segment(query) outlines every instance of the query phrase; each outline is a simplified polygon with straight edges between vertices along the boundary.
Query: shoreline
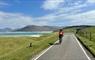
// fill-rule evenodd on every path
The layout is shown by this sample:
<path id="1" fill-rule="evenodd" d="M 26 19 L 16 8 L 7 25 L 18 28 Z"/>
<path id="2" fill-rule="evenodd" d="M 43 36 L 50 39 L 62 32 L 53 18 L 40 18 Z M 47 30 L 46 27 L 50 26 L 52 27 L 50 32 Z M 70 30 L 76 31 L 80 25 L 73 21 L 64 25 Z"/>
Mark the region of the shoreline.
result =
<path id="1" fill-rule="evenodd" d="M 41 35 L 0 35 L 0 37 L 39 37 L 43 35 Z"/>

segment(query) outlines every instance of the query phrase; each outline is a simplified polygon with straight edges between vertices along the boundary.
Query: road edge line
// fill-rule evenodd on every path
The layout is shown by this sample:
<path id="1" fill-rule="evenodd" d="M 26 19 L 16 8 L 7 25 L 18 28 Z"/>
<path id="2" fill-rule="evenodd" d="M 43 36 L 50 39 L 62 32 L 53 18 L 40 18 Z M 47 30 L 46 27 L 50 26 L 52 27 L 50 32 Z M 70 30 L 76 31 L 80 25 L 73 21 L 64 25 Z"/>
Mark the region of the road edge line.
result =
<path id="1" fill-rule="evenodd" d="M 88 60 L 92 60 L 91 59 L 86 52 L 81 44 L 78 40 L 74 34 L 74 37 L 77 42 L 84 53 L 88 59 Z"/>
<path id="2" fill-rule="evenodd" d="M 42 52 L 37 55 L 38 56 L 31 59 L 33 60 L 37 60 L 39 58 L 48 51 L 48 50 L 54 46 L 55 45 L 52 45 L 50 46 L 46 49 L 42 51 Z M 57 40 L 55 43 L 57 43 L 59 41 Z"/>

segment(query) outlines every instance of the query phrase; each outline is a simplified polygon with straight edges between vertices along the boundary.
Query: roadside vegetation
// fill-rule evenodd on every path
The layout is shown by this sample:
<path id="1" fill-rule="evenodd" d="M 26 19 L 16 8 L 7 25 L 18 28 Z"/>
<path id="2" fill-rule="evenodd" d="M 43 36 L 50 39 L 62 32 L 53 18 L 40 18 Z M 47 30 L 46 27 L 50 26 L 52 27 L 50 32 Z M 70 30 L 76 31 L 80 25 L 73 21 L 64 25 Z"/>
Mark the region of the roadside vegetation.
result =
<path id="1" fill-rule="evenodd" d="M 87 48 L 95 55 L 95 27 L 91 27 L 89 28 L 81 29 L 78 33 L 78 35 L 77 35 Z"/>
<path id="2" fill-rule="evenodd" d="M 46 48 L 50 46 L 49 42 L 50 43 L 54 43 L 58 38 L 57 37 L 57 33 L 51 33 L 53 34 L 49 34 L 39 37 L 35 38 L 31 37 L 0 37 L 0 60 L 30 60 L 32 58 L 37 54 Z M 30 43 L 32 43 L 32 47 L 30 47 Z"/>
<path id="3" fill-rule="evenodd" d="M 95 57 L 95 27 L 94 26 L 90 27 L 92 26 L 88 27 L 90 26 L 85 27 L 81 26 L 78 28 L 80 28 L 77 34 L 76 35 L 80 40 L 86 47 L 86 48 L 90 50 L 90 51 Z M 63 29 L 65 33 L 66 32 L 69 33 L 67 32 L 72 33 L 70 32 L 76 33 L 77 31 L 77 27 L 72 27 L 68 28 L 65 28 Z"/>
<path id="4" fill-rule="evenodd" d="M 67 28 L 62 30 L 66 33 L 75 33 L 76 32 L 76 28 Z"/>

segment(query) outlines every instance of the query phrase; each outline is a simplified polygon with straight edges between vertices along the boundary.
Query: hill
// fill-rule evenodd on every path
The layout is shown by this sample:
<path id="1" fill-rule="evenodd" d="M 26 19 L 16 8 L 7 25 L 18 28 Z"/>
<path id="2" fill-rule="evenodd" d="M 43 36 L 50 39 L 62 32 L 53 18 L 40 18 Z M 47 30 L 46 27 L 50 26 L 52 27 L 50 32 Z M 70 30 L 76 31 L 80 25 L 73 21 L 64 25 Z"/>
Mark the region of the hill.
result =
<path id="1" fill-rule="evenodd" d="M 16 31 L 53 31 L 59 29 L 61 27 L 53 26 L 39 26 L 33 25 L 29 25 L 27 26 L 26 26 L 22 28 L 15 30 Z"/>
<path id="2" fill-rule="evenodd" d="M 0 29 L 0 32 L 5 32 L 12 31 L 12 29 L 10 28 L 2 28 L 4 29 Z"/>
<path id="3" fill-rule="evenodd" d="M 74 28 L 79 29 L 91 27 L 95 27 L 95 26 L 87 25 L 80 25 L 76 26 L 68 26 L 63 28 L 63 29 Z"/>
<path id="4" fill-rule="evenodd" d="M 91 28 L 95 27 L 95 26 L 87 25 L 80 25 L 78 26 L 68 26 L 63 28 L 64 32 L 71 32 L 76 33 L 77 28 L 78 30 L 82 30 L 87 28 Z"/>

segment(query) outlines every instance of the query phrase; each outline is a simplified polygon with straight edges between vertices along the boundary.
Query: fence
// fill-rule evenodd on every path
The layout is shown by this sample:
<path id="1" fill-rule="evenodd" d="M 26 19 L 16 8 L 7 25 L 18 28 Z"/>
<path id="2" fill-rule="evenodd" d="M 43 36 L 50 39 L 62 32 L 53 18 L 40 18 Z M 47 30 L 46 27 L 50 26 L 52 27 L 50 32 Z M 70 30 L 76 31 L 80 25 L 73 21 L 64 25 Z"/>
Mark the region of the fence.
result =
<path id="1" fill-rule="evenodd" d="M 77 34 L 90 40 L 94 40 L 95 38 L 95 33 L 91 32 L 89 32 L 79 31 Z"/>

